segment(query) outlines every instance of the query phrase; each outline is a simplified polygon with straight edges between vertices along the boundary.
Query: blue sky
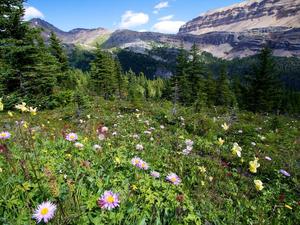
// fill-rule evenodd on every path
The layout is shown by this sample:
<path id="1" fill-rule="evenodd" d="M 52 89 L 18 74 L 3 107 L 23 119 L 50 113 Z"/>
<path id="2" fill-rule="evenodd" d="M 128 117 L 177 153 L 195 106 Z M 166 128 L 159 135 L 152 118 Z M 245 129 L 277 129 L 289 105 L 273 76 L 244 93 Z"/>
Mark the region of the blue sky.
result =
<path id="1" fill-rule="evenodd" d="M 26 18 L 39 17 L 44 19 L 59 28 L 66 31 L 76 28 L 92 28 L 103 27 L 113 30 L 121 28 L 142 31 L 156 31 L 166 33 L 175 33 L 182 24 L 209 10 L 230 5 L 236 3 L 241 2 L 241 0 L 153 0 L 67 0 L 27 0 L 26 7 Z"/>

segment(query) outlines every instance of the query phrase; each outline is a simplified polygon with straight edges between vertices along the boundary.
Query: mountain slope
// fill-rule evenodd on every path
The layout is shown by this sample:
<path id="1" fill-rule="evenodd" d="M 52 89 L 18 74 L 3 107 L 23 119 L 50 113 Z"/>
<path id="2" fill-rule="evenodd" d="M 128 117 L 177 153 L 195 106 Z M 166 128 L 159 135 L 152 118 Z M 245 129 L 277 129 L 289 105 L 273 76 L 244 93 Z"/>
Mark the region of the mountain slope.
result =
<path id="1" fill-rule="evenodd" d="M 180 34 L 184 34 L 188 33 L 197 35 L 212 32 L 221 31 L 240 32 L 246 30 L 257 28 L 276 27 L 284 27 L 291 28 L 300 27 L 300 0 L 249 0 L 230 6 L 210 11 L 192 20 L 181 27 L 179 31 Z"/>

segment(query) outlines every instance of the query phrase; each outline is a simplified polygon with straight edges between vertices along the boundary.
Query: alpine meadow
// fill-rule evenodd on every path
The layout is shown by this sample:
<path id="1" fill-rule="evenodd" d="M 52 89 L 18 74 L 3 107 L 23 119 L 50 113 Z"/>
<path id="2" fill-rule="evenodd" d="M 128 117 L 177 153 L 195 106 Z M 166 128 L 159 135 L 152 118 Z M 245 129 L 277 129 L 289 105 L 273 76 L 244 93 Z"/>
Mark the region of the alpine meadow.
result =
<path id="1" fill-rule="evenodd" d="M 174 0 L 75 1 L 0 0 L 0 225 L 28 225 L 41 224 L 64 225 L 238 225 L 300 225 L 300 0 L 230 0 L 192 1 Z M 96 24 L 108 27 L 67 29 L 75 25 L 79 27 L 92 27 Z M 54 22 L 59 28 L 46 21 Z"/>

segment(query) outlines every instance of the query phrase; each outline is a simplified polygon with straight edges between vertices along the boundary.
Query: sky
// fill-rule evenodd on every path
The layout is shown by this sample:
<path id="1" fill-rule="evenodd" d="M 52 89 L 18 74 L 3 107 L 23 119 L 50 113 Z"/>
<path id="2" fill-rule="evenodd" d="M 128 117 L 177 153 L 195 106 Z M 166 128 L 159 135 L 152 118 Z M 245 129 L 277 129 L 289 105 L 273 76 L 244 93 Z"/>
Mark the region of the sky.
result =
<path id="1" fill-rule="evenodd" d="M 41 18 L 52 24 L 62 30 L 67 31 L 76 28 L 94 28 L 103 27 L 111 30 L 122 29 L 129 29 L 139 31 L 152 31 L 164 33 L 177 33 L 180 26 L 192 19 L 209 10 L 231 5 L 235 3 L 241 2 L 241 0 L 142 0 L 55 0 L 28 0 L 25 4 L 26 13 L 25 14 L 25 19 L 28 20 L 32 18 Z"/>

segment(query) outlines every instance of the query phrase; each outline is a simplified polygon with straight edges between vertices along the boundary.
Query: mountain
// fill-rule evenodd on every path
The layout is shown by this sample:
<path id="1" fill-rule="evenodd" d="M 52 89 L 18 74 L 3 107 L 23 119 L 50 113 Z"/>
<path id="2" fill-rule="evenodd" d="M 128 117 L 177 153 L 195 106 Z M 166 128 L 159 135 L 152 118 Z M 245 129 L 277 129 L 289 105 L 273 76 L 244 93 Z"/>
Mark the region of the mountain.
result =
<path id="1" fill-rule="evenodd" d="M 260 28 L 275 27 L 298 28 L 300 27 L 300 0 L 248 0 L 231 6 L 209 11 L 206 13 L 192 20 L 181 27 L 179 31 L 180 34 L 184 34 L 188 33 L 197 35 L 212 32 L 223 31 L 236 32 L 241 32 L 248 30 Z"/>
<path id="2" fill-rule="evenodd" d="M 57 28 L 51 24 L 41 19 L 35 18 L 29 21 L 32 27 L 41 28 L 42 28 L 42 35 L 46 40 L 50 37 L 50 33 L 53 32 L 57 35 L 60 40 L 65 44 L 72 45 L 78 45 L 85 48 L 90 49 L 97 43 L 101 43 L 105 41 L 110 35 L 111 33 L 112 32 L 104 28 L 86 29 L 82 28 L 78 28 L 71 30 L 67 32 L 61 30 Z"/>
<path id="3" fill-rule="evenodd" d="M 63 31 L 40 19 L 34 19 L 30 21 L 32 26 L 42 28 L 44 38 L 47 39 L 51 31 L 55 32 L 65 45 L 73 46 L 75 45 L 88 50 L 95 48 L 96 44 L 100 44 L 104 48 L 110 50 L 118 48 L 125 49 L 137 53 L 146 54 L 154 47 L 177 48 L 183 43 L 184 47 L 189 50 L 195 42 L 201 52 L 206 51 L 219 58 L 228 59 L 241 58 L 257 54 L 267 43 L 273 50 L 275 56 L 296 57 L 300 57 L 300 0 L 249 0 L 227 7 L 210 11 L 192 20 L 181 27 L 178 33 L 174 35 L 151 32 L 139 32 L 128 30 L 119 30 L 112 32 L 104 28 L 88 29 L 77 28 L 68 32 Z"/>

